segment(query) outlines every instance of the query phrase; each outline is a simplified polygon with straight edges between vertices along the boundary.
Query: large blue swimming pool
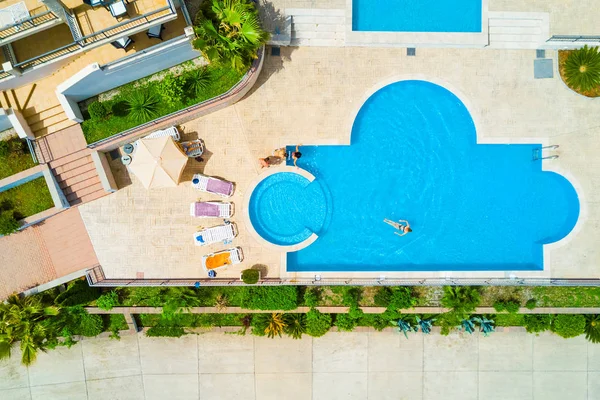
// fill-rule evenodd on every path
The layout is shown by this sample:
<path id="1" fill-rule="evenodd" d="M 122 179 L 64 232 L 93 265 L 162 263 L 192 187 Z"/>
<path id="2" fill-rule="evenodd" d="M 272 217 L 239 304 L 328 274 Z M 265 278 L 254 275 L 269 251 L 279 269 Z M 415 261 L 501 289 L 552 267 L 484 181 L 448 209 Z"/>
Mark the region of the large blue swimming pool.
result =
<path id="1" fill-rule="evenodd" d="M 468 111 L 459 99 L 446 89 L 426 81 L 402 81 L 387 86 L 372 95 L 362 107 L 353 123 L 351 146 L 303 146 L 298 165 L 317 177 L 311 184 L 294 174 L 282 173 L 272 175 L 252 195 L 257 201 L 251 207 L 254 227 L 259 217 L 258 231 L 266 239 L 279 244 L 294 244 L 314 232 L 320 237 L 307 248 L 288 255 L 288 271 L 405 271 L 500 270 L 543 270 L 542 245 L 561 239 L 573 229 L 579 214 L 579 204 L 576 192 L 568 180 L 558 174 L 541 170 L 541 161 L 533 161 L 533 151 L 540 148 L 540 144 L 516 145 L 477 145 L 475 127 Z M 384 223 L 385 217 L 394 220 L 407 219 L 414 231 L 402 237 L 394 236 L 394 228 Z"/>
<path id="2" fill-rule="evenodd" d="M 354 31 L 386 31 L 409 32 L 462 32 L 469 33 L 482 31 L 482 0 L 353 0 L 352 21 Z"/>

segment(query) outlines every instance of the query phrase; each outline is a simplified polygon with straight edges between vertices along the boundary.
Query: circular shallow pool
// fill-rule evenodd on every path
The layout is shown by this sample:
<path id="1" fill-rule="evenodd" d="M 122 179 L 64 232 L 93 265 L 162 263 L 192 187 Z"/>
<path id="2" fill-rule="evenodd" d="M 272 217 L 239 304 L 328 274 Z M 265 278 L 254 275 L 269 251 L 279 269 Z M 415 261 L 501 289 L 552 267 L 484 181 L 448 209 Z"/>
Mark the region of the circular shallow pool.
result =
<path id="1" fill-rule="evenodd" d="M 268 176 L 258 184 L 252 193 L 249 204 L 249 214 L 252 225 L 258 234 L 264 239 L 276 245 L 287 246 L 299 244 L 309 238 L 313 233 L 318 234 L 323 227 L 327 216 L 328 208 L 325 194 L 320 184 L 316 181 L 312 181 L 302 175 L 290 172 L 280 172 Z"/>

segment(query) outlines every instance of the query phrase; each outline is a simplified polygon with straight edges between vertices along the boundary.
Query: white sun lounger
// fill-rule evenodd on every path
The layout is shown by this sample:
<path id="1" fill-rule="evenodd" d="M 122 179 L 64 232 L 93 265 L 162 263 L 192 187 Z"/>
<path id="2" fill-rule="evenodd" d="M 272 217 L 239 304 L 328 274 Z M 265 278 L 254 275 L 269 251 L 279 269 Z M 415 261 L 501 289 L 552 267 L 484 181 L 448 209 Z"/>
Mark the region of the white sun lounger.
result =
<path id="1" fill-rule="evenodd" d="M 192 217 L 209 218 L 213 217 L 216 218 L 230 218 L 234 213 L 234 207 L 233 203 L 227 202 L 195 202 L 190 204 L 190 214 Z"/>
<path id="2" fill-rule="evenodd" d="M 167 136 L 172 136 L 175 141 L 179 141 L 181 138 L 180 134 L 175 126 L 173 126 L 162 130 L 158 130 L 144 137 L 149 139 L 162 137 Z"/>
<path id="3" fill-rule="evenodd" d="M 207 176 L 200 174 L 194 174 L 192 181 L 192 186 L 197 189 L 205 192 L 219 195 L 223 197 L 228 197 L 232 196 L 234 189 L 233 183 L 217 178 Z"/>
<path id="4" fill-rule="evenodd" d="M 238 264 L 242 262 L 244 258 L 241 247 L 232 248 L 213 253 L 203 256 L 202 261 L 202 266 L 206 271 L 213 270 L 225 267 L 229 265 L 233 265 Z M 211 259 L 221 258 L 219 257 L 224 257 L 221 260 L 211 263 Z M 223 255 L 228 254 L 228 256 L 226 259 Z"/>
<path id="5" fill-rule="evenodd" d="M 204 246 L 210 244 L 221 242 L 225 242 L 231 240 L 236 237 L 238 232 L 235 223 L 227 223 L 227 224 L 205 229 L 195 233 L 194 236 L 194 241 L 195 245 L 200 246 Z"/>

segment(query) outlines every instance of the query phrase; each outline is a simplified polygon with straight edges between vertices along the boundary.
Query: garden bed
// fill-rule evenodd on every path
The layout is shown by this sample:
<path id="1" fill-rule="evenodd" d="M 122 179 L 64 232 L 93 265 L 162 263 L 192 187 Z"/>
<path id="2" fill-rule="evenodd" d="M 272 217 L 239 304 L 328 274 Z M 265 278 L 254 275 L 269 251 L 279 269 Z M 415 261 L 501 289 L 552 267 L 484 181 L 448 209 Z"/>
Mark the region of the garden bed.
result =
<path id="1" fill-rule="evenodd" d="M 16 187 L 0 193 L 0 207 L 4 210 L 13 210 L 15 214 L 15 219 L 23 219 L 46 210 L 55 206 L 44 177 L 40 177 Z"/>
<path id="2" fill-rule="evenodd" d="M 12 137 L 6 140 L 0 140 L 0 179 L 3 179 L 33 167 L 37 164 L 33 160 L 24 142 L 20 139 L 16 137 Z"/>
<path id="3" fill-rule="evenodd" d="M 566 61 L 571 54 L 578 50 L 558 50 L 558 69 L 562 80 L 569 88 L 577 93 L 590 98 L 600 97 L 600 85 L 588 90 L 582 90 L 575 88 L 568 84 L 565 74 L 565 65 Z"/>
<path id="4" fill-rule="evenodd" d="M 228 91 L 239 82 L 243 74 L 229 68 L 213 66 L 198 66 L 188 62 L 185 66 L 177 66 L 167 72 L 163 71 L 148 77 L 127 84 L 97 97 L 102 107 L 90 103 L 88 108 L 100 108 L 100 112 L 83 110 L 84 120 L 82 127 L 88 145 L 148 122 L 218 96 Z M 81 103 L 88 104 L 89 100 Z"/>

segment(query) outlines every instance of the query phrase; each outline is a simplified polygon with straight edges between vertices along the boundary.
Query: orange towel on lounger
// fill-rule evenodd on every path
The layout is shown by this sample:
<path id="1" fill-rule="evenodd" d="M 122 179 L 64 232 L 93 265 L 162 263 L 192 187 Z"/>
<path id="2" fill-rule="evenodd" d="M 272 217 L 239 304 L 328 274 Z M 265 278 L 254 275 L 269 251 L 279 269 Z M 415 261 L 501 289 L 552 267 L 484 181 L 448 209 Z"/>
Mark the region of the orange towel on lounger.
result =
<path id="1" fill-rule="evenodd" d="M 226 253 L 224 253 L 213 255 L 215 256 L 209 257 L 206 261 L 206 266 L 208 270 L 213 269 L 229 264 L 231 264 L 229 252 Z"/>

